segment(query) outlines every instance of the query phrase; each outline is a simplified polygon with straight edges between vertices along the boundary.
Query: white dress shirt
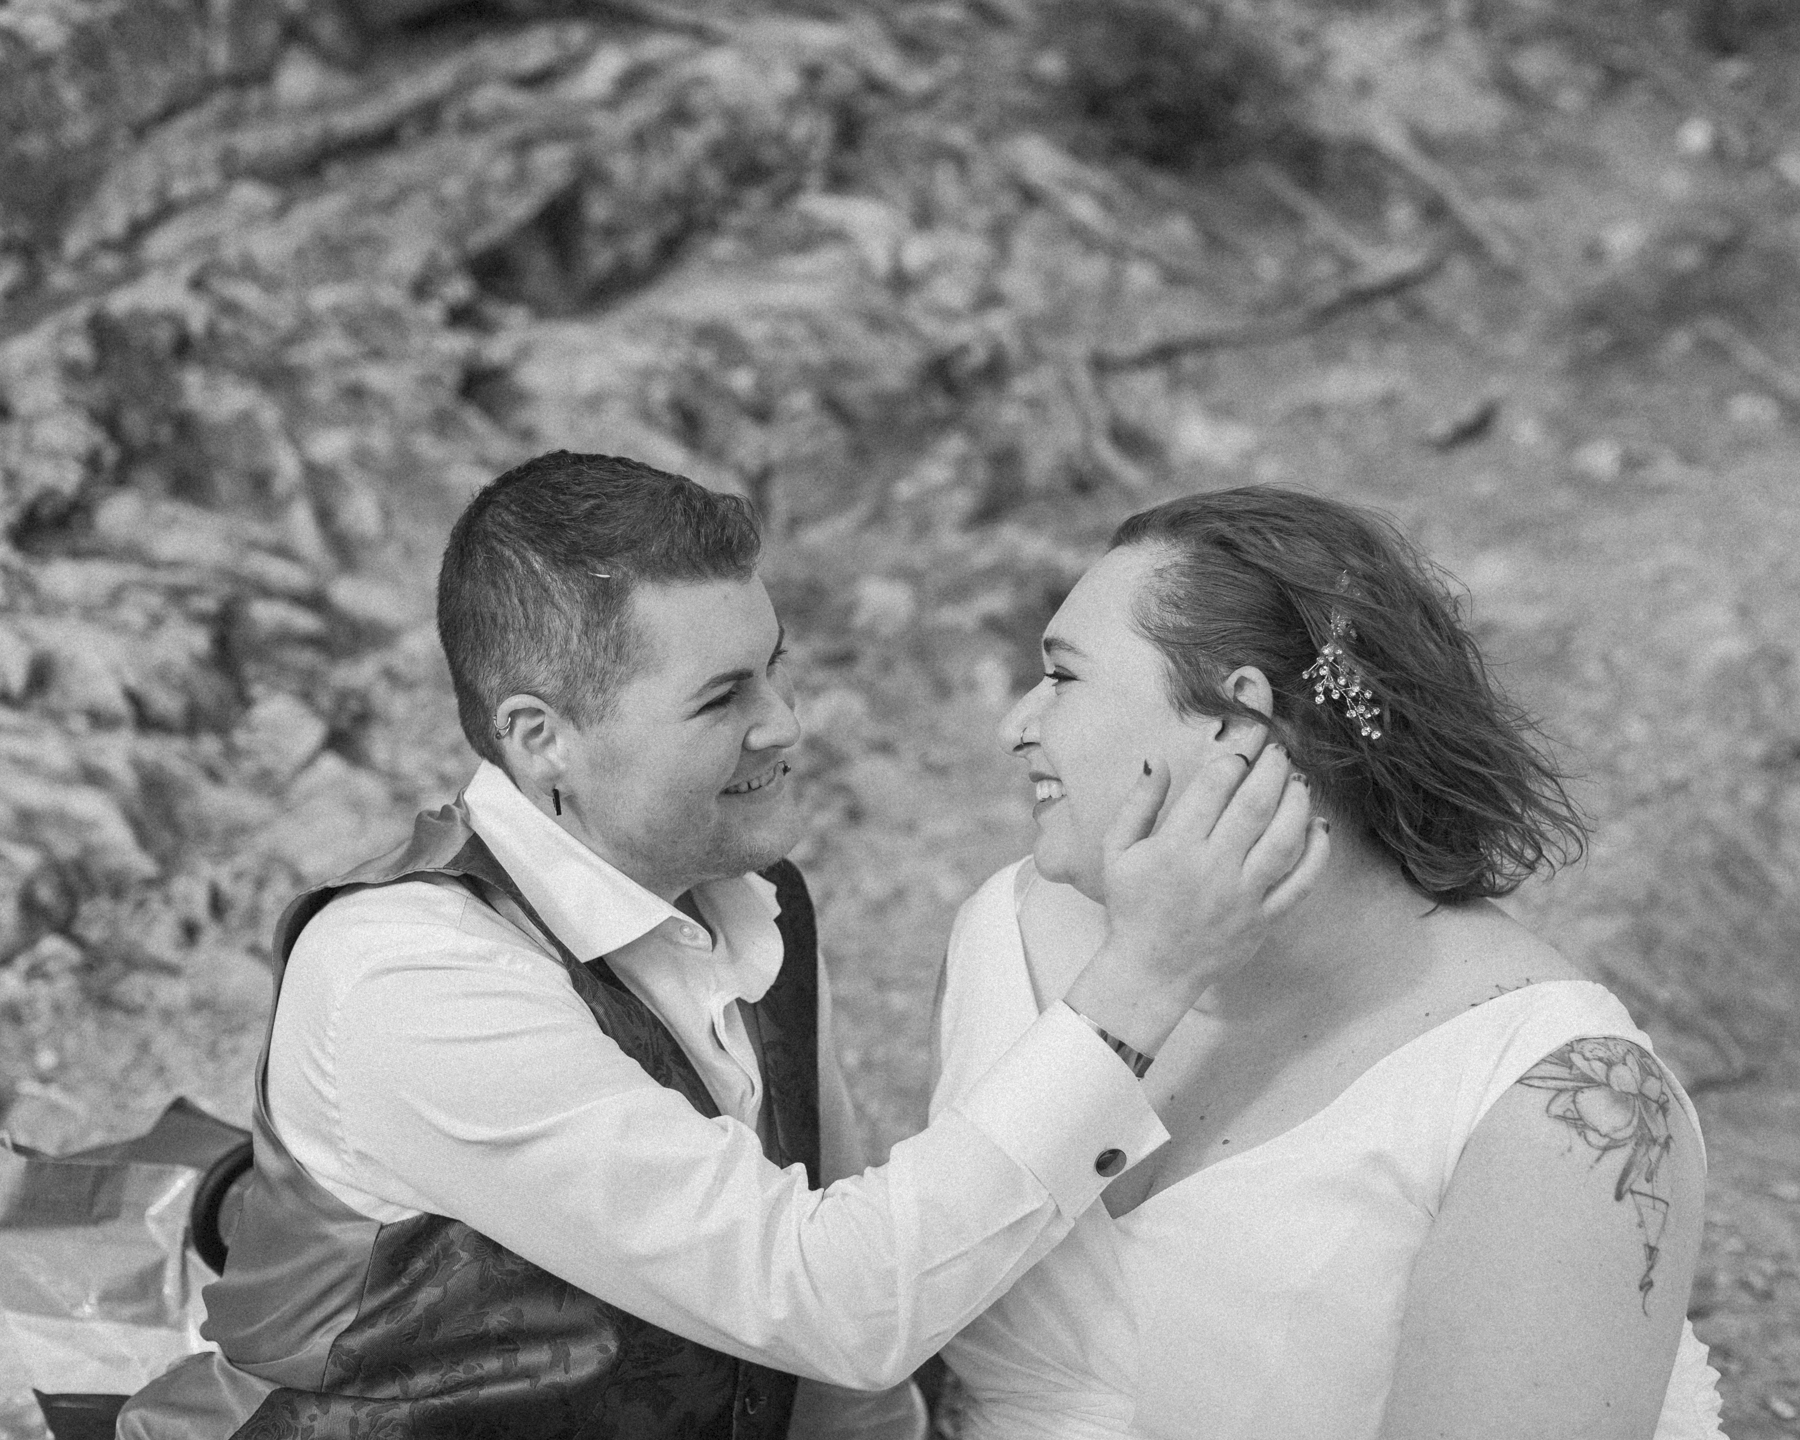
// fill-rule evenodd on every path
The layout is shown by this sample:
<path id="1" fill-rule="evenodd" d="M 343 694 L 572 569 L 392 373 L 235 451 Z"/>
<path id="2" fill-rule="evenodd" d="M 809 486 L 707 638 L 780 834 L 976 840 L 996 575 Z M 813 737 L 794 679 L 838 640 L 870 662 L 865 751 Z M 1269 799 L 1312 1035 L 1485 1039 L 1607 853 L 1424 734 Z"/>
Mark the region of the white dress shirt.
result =
<path id="1" fill-rule="evenodd" d="M 738 1357 L 860 1390 L 895 1386 L 1059 1240 L 1108 1182 L 1095 1168 L 1115 1148 L 1134 1164 L 1168 1138 L 1126 1066 L 1064 1005 L 1053 1006 L 982 1080 L 925 1132 L 895 1146 L 888 1164 L 811 1191 L 803 1166 L 775 1167 L 754 1133 L 762 1082 L 736 1000 L 760 997 L 781 963 L 772 888 L 753 875 L 697 887 L 696 900 L 712 934 L 599 859 L 523 798 L 500 771 L 484 764 L 464 794 L 473 825 L 556 936 L 582 959 L 600 954 L 669 1027 L 721 1104 L 721 1117 L 706 1119 L 601 1034 L 553 953 L 455 882 L 411 881 L 340 895 L 304 929 L 286 968 L 270 1044 L 266 1094 L 275 1129 L 303 1169 L 348 1206 L 383 1222 L 425 1211 L 458 1219 L 555 1275 L 652 1323 Z M 824 988 L 821 984 L 821 1089 L 842 1096 Z M 827 1156 L 847 1153 L 848 1108 L 822 1095 Z"/>

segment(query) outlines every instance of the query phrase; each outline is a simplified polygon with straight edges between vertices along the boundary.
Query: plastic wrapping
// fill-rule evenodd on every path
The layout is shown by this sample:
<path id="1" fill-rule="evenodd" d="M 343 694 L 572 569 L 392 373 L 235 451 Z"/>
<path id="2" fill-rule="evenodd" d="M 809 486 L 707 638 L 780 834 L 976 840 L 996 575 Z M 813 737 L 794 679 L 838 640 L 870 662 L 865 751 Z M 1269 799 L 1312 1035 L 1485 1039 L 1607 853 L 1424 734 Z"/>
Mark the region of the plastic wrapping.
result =
<path id="1" fill-rule="evenodd" d="M 213 1273 L 200 1256 L 223 1263 L 219 1210 L 233 1180 L 249 1167 L 247 1135 L 178 1100 L 146 1136 L 74 1155 L 51 1157 L 16 1147 L 0 1134 L 0 1433 L 10 1440 L 49 1435 L 43 1417 L 50 1414 L 60 1440 L 78 1433 L 111 1433 L 105 1412 L 184 1356 L 202 1348 L 200 1288 Z"/>

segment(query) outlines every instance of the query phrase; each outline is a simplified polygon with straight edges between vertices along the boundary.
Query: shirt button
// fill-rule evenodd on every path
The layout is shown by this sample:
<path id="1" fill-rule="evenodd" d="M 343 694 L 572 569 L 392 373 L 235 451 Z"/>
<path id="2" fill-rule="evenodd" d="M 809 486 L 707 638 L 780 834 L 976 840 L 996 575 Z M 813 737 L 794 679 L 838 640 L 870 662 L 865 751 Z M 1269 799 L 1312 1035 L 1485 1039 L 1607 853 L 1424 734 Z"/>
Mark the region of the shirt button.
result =
<path id="1" fill-rule="evenodd" d="M 1094 1169 L 1101 1177 L 1111 1178 L 1122 1172 L 1125 1167 L 1126 1156 L 1124 1152 L 1117 1148 L 1107 1148 L 1096 1157 Z"/>

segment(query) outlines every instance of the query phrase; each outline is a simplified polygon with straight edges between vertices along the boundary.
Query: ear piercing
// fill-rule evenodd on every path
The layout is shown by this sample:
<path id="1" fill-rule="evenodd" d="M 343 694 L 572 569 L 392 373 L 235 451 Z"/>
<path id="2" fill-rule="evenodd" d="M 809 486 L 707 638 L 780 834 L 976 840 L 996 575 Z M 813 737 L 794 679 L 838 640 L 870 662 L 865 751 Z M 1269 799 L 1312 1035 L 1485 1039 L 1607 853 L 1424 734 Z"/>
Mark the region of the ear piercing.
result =
<path id="1" fill-rule="evenodd" d="M 562 808 L 560 798 L 560 790 L 556 787 L 552 787 L 552 796 L 554 811 L 557 816 L 562 815 Z"/>

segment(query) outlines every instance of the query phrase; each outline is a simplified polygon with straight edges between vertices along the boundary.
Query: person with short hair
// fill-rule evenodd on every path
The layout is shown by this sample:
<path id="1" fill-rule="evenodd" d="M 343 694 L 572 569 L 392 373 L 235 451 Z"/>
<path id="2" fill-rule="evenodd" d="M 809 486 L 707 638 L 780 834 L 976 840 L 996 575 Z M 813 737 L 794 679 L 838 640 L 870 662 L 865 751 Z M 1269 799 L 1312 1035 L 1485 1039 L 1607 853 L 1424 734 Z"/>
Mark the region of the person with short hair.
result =
<path id="1" fill-rule="evenodd" d="M 804 879 L 784 857 L 801 831 L 786 758 L 799 738 L 777 616 L 757 574 L 758 526 L 746 502 L 623 458 L 556 452 L 507 472 L 477 495 L 453 528 L 439 578 L 439 625 L 465 733 L 482 761 L 456 802 L 421 815 L 401 848 L 295 900 L 276 927 L 277 997 L 255 1087 L 254 1170 L 221 1279 L 206 1291 L 211 1351 L 185 1360 L 126 1403 L 117 1433 L 129 1440 L 482 1436 L 543 1440 L 755 1440 L 795 1433 L 917 1434 L 923 1425 L 906 1377 L 1067 1231 L 1103 1188 L 1165 1139 L 1138 1086 L 1142 1063 L 1212 978 L 1248 962 L 1267 927 L 1318 875 L 1329 847 L 1284 759 L 1217 765 L 1165 805 L 1168 772 L 1144 761 L 1106 844 L 1110 935 L 1075 986 L 928 1129 L 864 1170 L 831 1036 L 830 1000 Z M 894 1395 L 862 1408 L 799 1380 Z"/>
<path id="2" fill-rule="evenodd" d="M 1175 788 L 1220 760 L 1284 745 L 1331 830 L 1331 855 L 1318 885 L 1273 925 L 1256 962 L 1213 984 L 1158 1051 L 1145 1083 L 1172 1140 L 1117 1180 L 1054 1250 L 945 1348 L 968 1392 L 962 1440 L 1538 1440 L 1705 1440 L 1719 1436 L 1717 1379 L 1684 1317 L 1701 1232 L 1704 1155 L 1694 1109 L 1618 1000 L 1492 903 L 1550 862 L 1580 854 L 1586 827 L 1523 715 L 1499 693 L 1439 571 L 1376 513 L 1292 488 L 1250 487 L 1182 497 L 1128 518 L 1043 632 L 1044 679 L 1008 714 L 1000 736 L 1038 788 L 1034 852 L 993 877 L 960 912 L 947 964 L 932 1115 L 950 1114 L 989 1064 L 1057 1002 L 1104 936 L 1103 827 L 1140 754 L 1168 765 Z"/>

